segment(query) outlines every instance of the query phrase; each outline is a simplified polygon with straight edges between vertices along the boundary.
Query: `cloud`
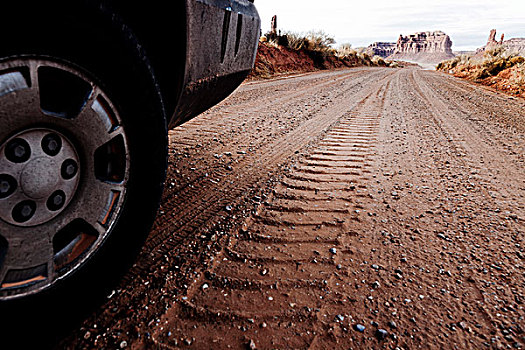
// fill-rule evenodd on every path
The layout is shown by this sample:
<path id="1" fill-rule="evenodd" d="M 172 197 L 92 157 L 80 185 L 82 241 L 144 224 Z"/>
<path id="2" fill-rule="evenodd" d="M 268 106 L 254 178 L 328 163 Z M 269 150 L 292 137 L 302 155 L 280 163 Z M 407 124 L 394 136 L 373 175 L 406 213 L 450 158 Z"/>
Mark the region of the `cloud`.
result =
<path id="1" fill-rule="evenodd" d="M 351 42 L 355 47 L 367 45 L 375 41 L 395 41 L 400 34 L 410 34 L 417 31 L 441 30 L 450 35 L 454 43 L 454 49 L 474 49 L 485 44 L 490 29 L 497 28 L 499 32 L 505 32 L 507 37 L 525 37 L 525 1 L 521 0 L 502 1 L 498 2 L 482 0 L 478 1 L 468 0 L 459 3 L 454 0 L 443 0 L 439 2 L 426 0 L 408 0 L 401 3 L 383 0 L 376 0 L 372 2 L 358 3 L 345 0 L 325 0 L 321 1 L 307 0 L 256 0 L 263 22 L 263 31 L 269 30 L 271 16 L 277 13 L 280 28 L 297 32 L 305 32 L 311 29 L 321 29 L 335 37 L 338 43 Z"/>

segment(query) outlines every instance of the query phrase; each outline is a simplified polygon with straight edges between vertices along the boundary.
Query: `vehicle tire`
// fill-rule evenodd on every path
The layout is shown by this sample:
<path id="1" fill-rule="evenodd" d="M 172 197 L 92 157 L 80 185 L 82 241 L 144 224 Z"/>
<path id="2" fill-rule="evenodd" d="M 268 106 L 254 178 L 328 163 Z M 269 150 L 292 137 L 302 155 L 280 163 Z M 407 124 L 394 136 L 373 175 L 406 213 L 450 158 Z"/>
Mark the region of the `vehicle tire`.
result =
<path id="1" fill-rule="evenodd" d="M 0 53 L 0 314 L 17 318 L 24 309 L 24 321 L 48 318 L 50 313 L 69 312 L 84 308 L 103 294 L 136 256 L 150 229 L 157 211 L 166 171 L 167 145 L 166 122 L 161 97 L 148 61 L 130 30 L 114 16 L 102 17 L 92 24 L 93 16 L 83 16 L 90 21 L 66 16 L 41 24 L 35 15 L 33 23 L 35 30 L 20 31 L 3 41 Z M 8 317 L 10 325 L 16 328 L 16 322 Z"/>

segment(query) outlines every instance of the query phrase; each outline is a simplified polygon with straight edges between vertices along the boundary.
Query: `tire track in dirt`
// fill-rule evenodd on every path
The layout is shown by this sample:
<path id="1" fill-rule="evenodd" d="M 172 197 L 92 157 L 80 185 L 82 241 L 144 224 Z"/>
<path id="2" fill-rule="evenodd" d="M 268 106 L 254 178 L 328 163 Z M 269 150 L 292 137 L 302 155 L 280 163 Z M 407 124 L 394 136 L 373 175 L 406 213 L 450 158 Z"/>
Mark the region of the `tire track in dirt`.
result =
<path id="1" fill-rule="evenodd" d="M 489 95 L 488 91 L 482 96 L 473 92 L 471 84 L 455 78 L 435 74 L 426 74 L 426 80 L 434 92 L 440 95 L 441 100 L 445 101 L 453 110 L 457 110 L 465 122 L 468 122 L 469 126 L 479 134 L 483 136 L 485 142 L 506 152 L 518 167 L 523 167 L 525 160 L 525 141 L 523 134 L 525 127 L 519 120 L 525 109 L 525 100 L 499 96 L 496 92 Z M 498 104 L 505 106 L 502 109 Z"/>
<path id="2" fill-rule="evenodd" d="M 280 347 L 291 348 L 317 347 L 319 341 L 325 342 L 331 324 L 339 311 L 331 294 L 336 293 L 338 285 L 336 276 L 341 269 L 340 260 L 345 258 L 344 248 L 352 234 L 350 227 L 352 220 L 360 220 L 355 199 L 359 187 L 365 186 L 368 179 L 367 167 L 373 152 L 373 145 L 383 107 L 385 93 L 389 85 L 389 76 L 379 87 L 346 113 L 308 156 L 300 160 L 299 164 L 281 181 L 263 207 L 246 221 L 238 239 L 232 240 L 198 281 L 189 288 L 189 293 L 166 313 L 154 335 L 159 344 L 177 346 L 186 342 L 198 347 L 216 343 L 220 348 L 228 344 L 238 348 L 243 345 L 252 332 L 256 333 L 262 348 Z M 220 339 L 220 334 L 228 333 L 227 343 Z M 163 328 L 171 330 L 169 337 Z M 261 311 L 260 305 L 268 305 Z M 337 255 L 338 249 L 342 257 Z"/>
<path id="3" fill-rule="evenodd" d="M 378 174 L 374 193 L 396 193 L 397 197 L 382 196 L 387 208 L 376 205 L 377 216 L 385 218 L 369 228 L 391 238 L 388 251 L 378 249 L 383 265 L 398 267 L 410 280 L 397 284 L 394 295 L 398 300 L 408 296 L 413 301 L 403 307 L 396 305 L 394 318 L 398 326 L 404 322 L 405 341 L 398 344 L 405 349 L 421 345 L 438 348 L 448 348 L 453 344 L 460 348 L 490 347 L 488 340 L 495 346 L 501 346 L 498 340 L 505 337 L 512 340 L 508 332 L 516 327 L 516 320 L 523 318 L 522 308 L 513 305 L 511 318 L 501 312 L 501 305 L 512 305 L 513 298 L 520 303 L 521 294 L 519 285 L 524 279 L 519 277 L 523 270 L 516 255 L 506 253 L 524 244 L 518 232 L 523 232 L 523 224 L 509 217 L 510 213 L 524 213 L 519 209 L 520 192 L 511 193 L 503 204 L 488 194 L 487 185 L 498 166 L 490 163 L 482 164 L 476 161 L 480 154 L 499 154 L 506 166 L 513 163 L 501 148 L 494 149 L 493 143 L 485 142 L 485 135 L 467 123 L 468 116 L 459 113 L 435 92 L 426 90 L 428 81 L 438 74 L 424 71 L 406 71 L 399 75 L 393 88 L 395 105 L 391 117 L 386 119 L 384 138 L 381 143 L 380 152 L 385 174 Z M 508 183 L 515 185 L 521 180 L 507 178 L 495 191 L 504 191 Z M 472 113 L 479 113 L 494 106 L 489 104 L 472 109 Z M 418 292 L 425 298 L 414 304 L 412 294 Z M 498 133 L 493 120 L 484 125 Z M 411 261 L 409 265 L 399 263 L 400 256 Z M 431 317 L 437 324 L 430 325 L 424 320 Z M 406 166 L 398 169 L 394 164 L 398 162 Z M 386 314 L 393 309 L 391 305 L 384 310 Z M 430 274 L 431 278 L 425 278 L 425 274 Z"/>
<path id="4" fill-rule="evenodd" d="M 523 121 L 522 103 L 437 73 L 408 69 L 363 69 L 343 79 L 344 72 L 310 75 L 246 85 L 230 99 L 213 110 L 228 112 L 205 116 L 217 125 L 218 142 L 210 132 L 201 132 L 203 143 L 199 145 L 198 122 L 189 124 L 196 136 L 186 144 L 171 144 L 171 170 L 160 216 L 141 258 L 106 304 L 76 332 L 67 343 L 88 348 L 118 348 L 123 340 L 133 348 L 245 348 L 253 342 L 259 348 L 490 348 L 519 347 L 524 335 L 524 258 L 522 170 L 523 132 L 511 120 Z M 283 97 L 281 105 L 258 106 L 258 102 Z M 255 111 L 249 115 L 234 111 L 234 103 Z M 308 95 L 292 90 L 299 87 L 309 89 Z M 184 142 L 184 132 L 171 137 Z M 322 85 L 319 91 L 313 89 L 314 82 Z M 362 332 L 356 329 L 357 323 L 366 327 Z"/>
<path id="5" fill-rule="evenodd" d="M 521 198 L 525 198 L 525 168 L 516 166 L 513 162 L 507 162 L 507 154 L 500 152 L 499 147 L 492 147 L 493 141 L 487 138 L 487 134 L 478 132 L 468 124 L 468 119 L 454 109 L 437 95 L 427 82 L 427 74 L 419 72 L 413 72 L 412 79 L 415 87 L 421 98 L 428 103 L 436 122 L 447 136 L 448 140 L 454 145 L 458 156 L 469 154 L 469 158 L 463 157 L 465 165 L 478 172 L 488 172 L 486 178 L 491 178 L 491 192 L 486 194 L 493 197 L 497 191 L 503 194 L 503 199 L 509 197 L 513 193 L 522 193 Z M 518 207 L 510 207 L 511 211 L 525 210 L 525 199 L 518 202 Z M 419 79 L 415 79 L 415 74 L 421 75 Z M 505 187 L 501 187 L 501 183 L 506 183 Z M 510 179 L 519 181 L 508 181 Z"/>
<path id="6" fill-rule="evenodd" d="M 337 122 L 340 117 L 349 108 L 358 101 L 359 96 L 366 94 L 369 89 L 361 89 L 356 95 L 350 86 L 348 90 L 336 90 L 335 98 L 346 103 L 321 106 L 316 114 L 299 126 L 269 143 L 261 142 L 252 148 L 252 152 L 236 159 L 235 168 L 228 170 L 223 166 L 213 169 L 209 173 L 193 182 L 188 186 L 176 190 L 172 199 L 164 203 L 164 207 L 170 207 L 171 216 L 159 217 L 154 232 L 148 240 L 145 250 L 152 251 L 162 244 L 166 246 L 158 252 L 162 254 L 169 249 L 172 244 L 176 244 L 175 238 L 182 238 L 203 227 L 209 221 L 228 206 L 235 202 L 239 196 L 258 183 L 280 163 L 315 139 L 332 124 Z M 371 79 L 370 85 L 379 84 L 375 79 Z M 147 268 L 146 264 L 140 263 L 141 268 Z M 240 134 L 241 140 L 236 142 L 246 142 Z M 250 178 L 250 182 L 243 181 Z M 385 72 L 382 72 L 384 80 Z"/>
<path id="7" fill-rule="evenodd" d="M 288 110 L 290 106 L 296 106 L 303 103 L 307 110 L 315 104 L 311 96 L 321 97 L 325 95 L 326 88 L 333 88 L 335 84 L 348 81 L 353 78 L 352 86 L 362 85 L 365 80 L 371 78 L 360 70 L 352 71 L 345 70 L 329 74 L 320 75 L 316 74 L 283 81 L 278 81 L 254 83 L 256 91 L 252 91 L 243 86 L 239 88 L 238 93 L 231 99 L 210 111 L 170 132 L 170 139 L 173 144 L 179 144 L 191 147 L 197 145 L 201 147 L 209 142 L 227 135 L 237 137 L 239 131 L 245 131 L 251 127 L 262 127 L 260 123 L 269 122 L 267 115 L 275 115 L 284 110 Z M 238 138 L 237 144 L 244 144 Z M 255 98 L 259 104 L 252 103 Z M 211 134 L 206 136 L 202 134 L 203 132 Z M 259 114 L 259 118 L 252 117 Z M 380 76 L 379 71 L 375 74 Z"/>

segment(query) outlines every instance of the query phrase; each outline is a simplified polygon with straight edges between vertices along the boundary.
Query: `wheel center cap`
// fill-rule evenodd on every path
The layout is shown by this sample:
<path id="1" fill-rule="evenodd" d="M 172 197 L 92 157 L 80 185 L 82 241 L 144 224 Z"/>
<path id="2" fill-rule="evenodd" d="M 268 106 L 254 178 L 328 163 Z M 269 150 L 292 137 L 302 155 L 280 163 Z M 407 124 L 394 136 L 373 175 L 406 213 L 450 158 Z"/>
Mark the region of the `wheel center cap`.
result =
<path id="1" fill-rule="evenodd" d="M 34 159 L 27 164 L 21 173 L 20 180 L 22 191 L 29 197 L 35 199 L 41 199 L 46 198 L 49 196 L 55 191 L 60 178 L 60 168 L 53 159 L 46 157 L 40 157 Z"/>

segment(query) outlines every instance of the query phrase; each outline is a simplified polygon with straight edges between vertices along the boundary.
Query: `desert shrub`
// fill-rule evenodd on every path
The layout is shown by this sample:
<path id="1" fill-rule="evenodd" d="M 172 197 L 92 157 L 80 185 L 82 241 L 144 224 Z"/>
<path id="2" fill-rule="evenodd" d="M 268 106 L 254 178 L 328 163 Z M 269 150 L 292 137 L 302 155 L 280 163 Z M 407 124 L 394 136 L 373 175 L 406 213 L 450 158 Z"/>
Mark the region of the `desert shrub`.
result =
<path id="1" fill-rule="evenodd" d="M 305 34 L 291 32 L 287 32 L 280 37 L 286 37 L 287 41 L 286 45 L 282 45 L 291 48 L 289 49 L 298 50 L 304 49 L 306 50 L 321 53 L 324 58 L 328 55 L 334 55 L 338 52 L 331 47 L 335 42 L 335 39 L 330 36 L 322 31 L 311 31 Z"/>
<path id="2" fill-rule="evenodd" d="M 498 46 L 491 49 L 485 51 L 483 57 L 484 55 L 485 60 L 490 60 L 494 58 L 499 58 L 504 56 L 506 51 L 505 52 L 505 48 L 502 46 Z"/>
<path id="3" fill-rule="evenodd" d="M 360 53 L 357 56 L 361 64 L 368 66 L 373 66 L 374 64 L 372 61 L 372 60 L 368 54 L 364 52 Z"/>
<path id="4" fill-rule="evenodd" d="M 521 56 L 515 56 L 517 57 L 512 57 L 510 60 L 510 62 L 512 66 L 520 64 L 525 62 L 525 58 Z"/>
<path id="5" fill-rule="evenodd" d="M 292 32 L 286 32 L 285 35 L 287 36 L 288 40 L 288 47 L 294 50 L 309 49 L 310 45 L 309 40 L 303 35 L 298 33 Z"/>
<path id="6" fill-rule="evenodd" d="M 315 51 L 327 52 L 332 50 L 331 45 L 335 44 L 335 39 L 323 31 L 311 31 L 307 33 L 306 37 L 309 41 L 311 46 L 309 49 Z"/>
<path id="7" fill-rule="evenodd" d="M 386 66 L 386 62 L 384 60 L 381 56 L 376 55 L 372 58 L 372 62 L 377 66 Z"/>
<path id="8" fill-rule="evenodd" d="M 470 56 L 466 55 L 459 55 L 461 56 L 456 56 L 455 58 L 444 61 L 439 63 L 436 68 L 437 70 L 448 71 L 453 70 L 457 67 L 462 66 L 468 65 L 467 66 L 471 64 L 470 60 Z"/>
<path id="9" fill-rule="evenodd" d="M 397 62 L 393 61 L 392 61 L 388 63 L 388 66 L 392 68 L 399 68 L 400 66 Z"/>
<path id="10" fill-rule="evenodd" d="M 357 56 L 357 52 L 351 46 L 351 44 L 346 43 L 348 44 L 343 44 L 338 47 L 335 54 L 337 56 L 340 58 L 348 58 L 355 57 Z"/>
<path id="11" fill-rule="evenodd" d="M 518 87 L 521 93 L 525 93 L 525 58 L 518 56 L 519 57 L 523 58 L 523 60 L 519 60 L 522 62 L 517 64 L 511 75 L 509 79 L 510 84 Z"/>
<path id="12" fill-rule="evenodd" d="M 509 67 L 509 63 L 507 59 L 499 57 L 495 57 L 495 59 L 486 61 L 483 64 L 483 66 L 488 73 L 489 75 L 494 76 L 496 75 L 500 72 Z"/>
<path id="13" fill-rule="evenodd" d="M 276 40 L 278 45 L 285 47 L 289 47 L 289 40 L 287 35 L 279 35 Z"/>
<path id="14" fill-rule="evenodd" d="M 474 71 L 472 75 L 472 78 L 476 80 L 479 80 L 487 78 L 491 75 L 487 68 L 482 68 Z"/>

